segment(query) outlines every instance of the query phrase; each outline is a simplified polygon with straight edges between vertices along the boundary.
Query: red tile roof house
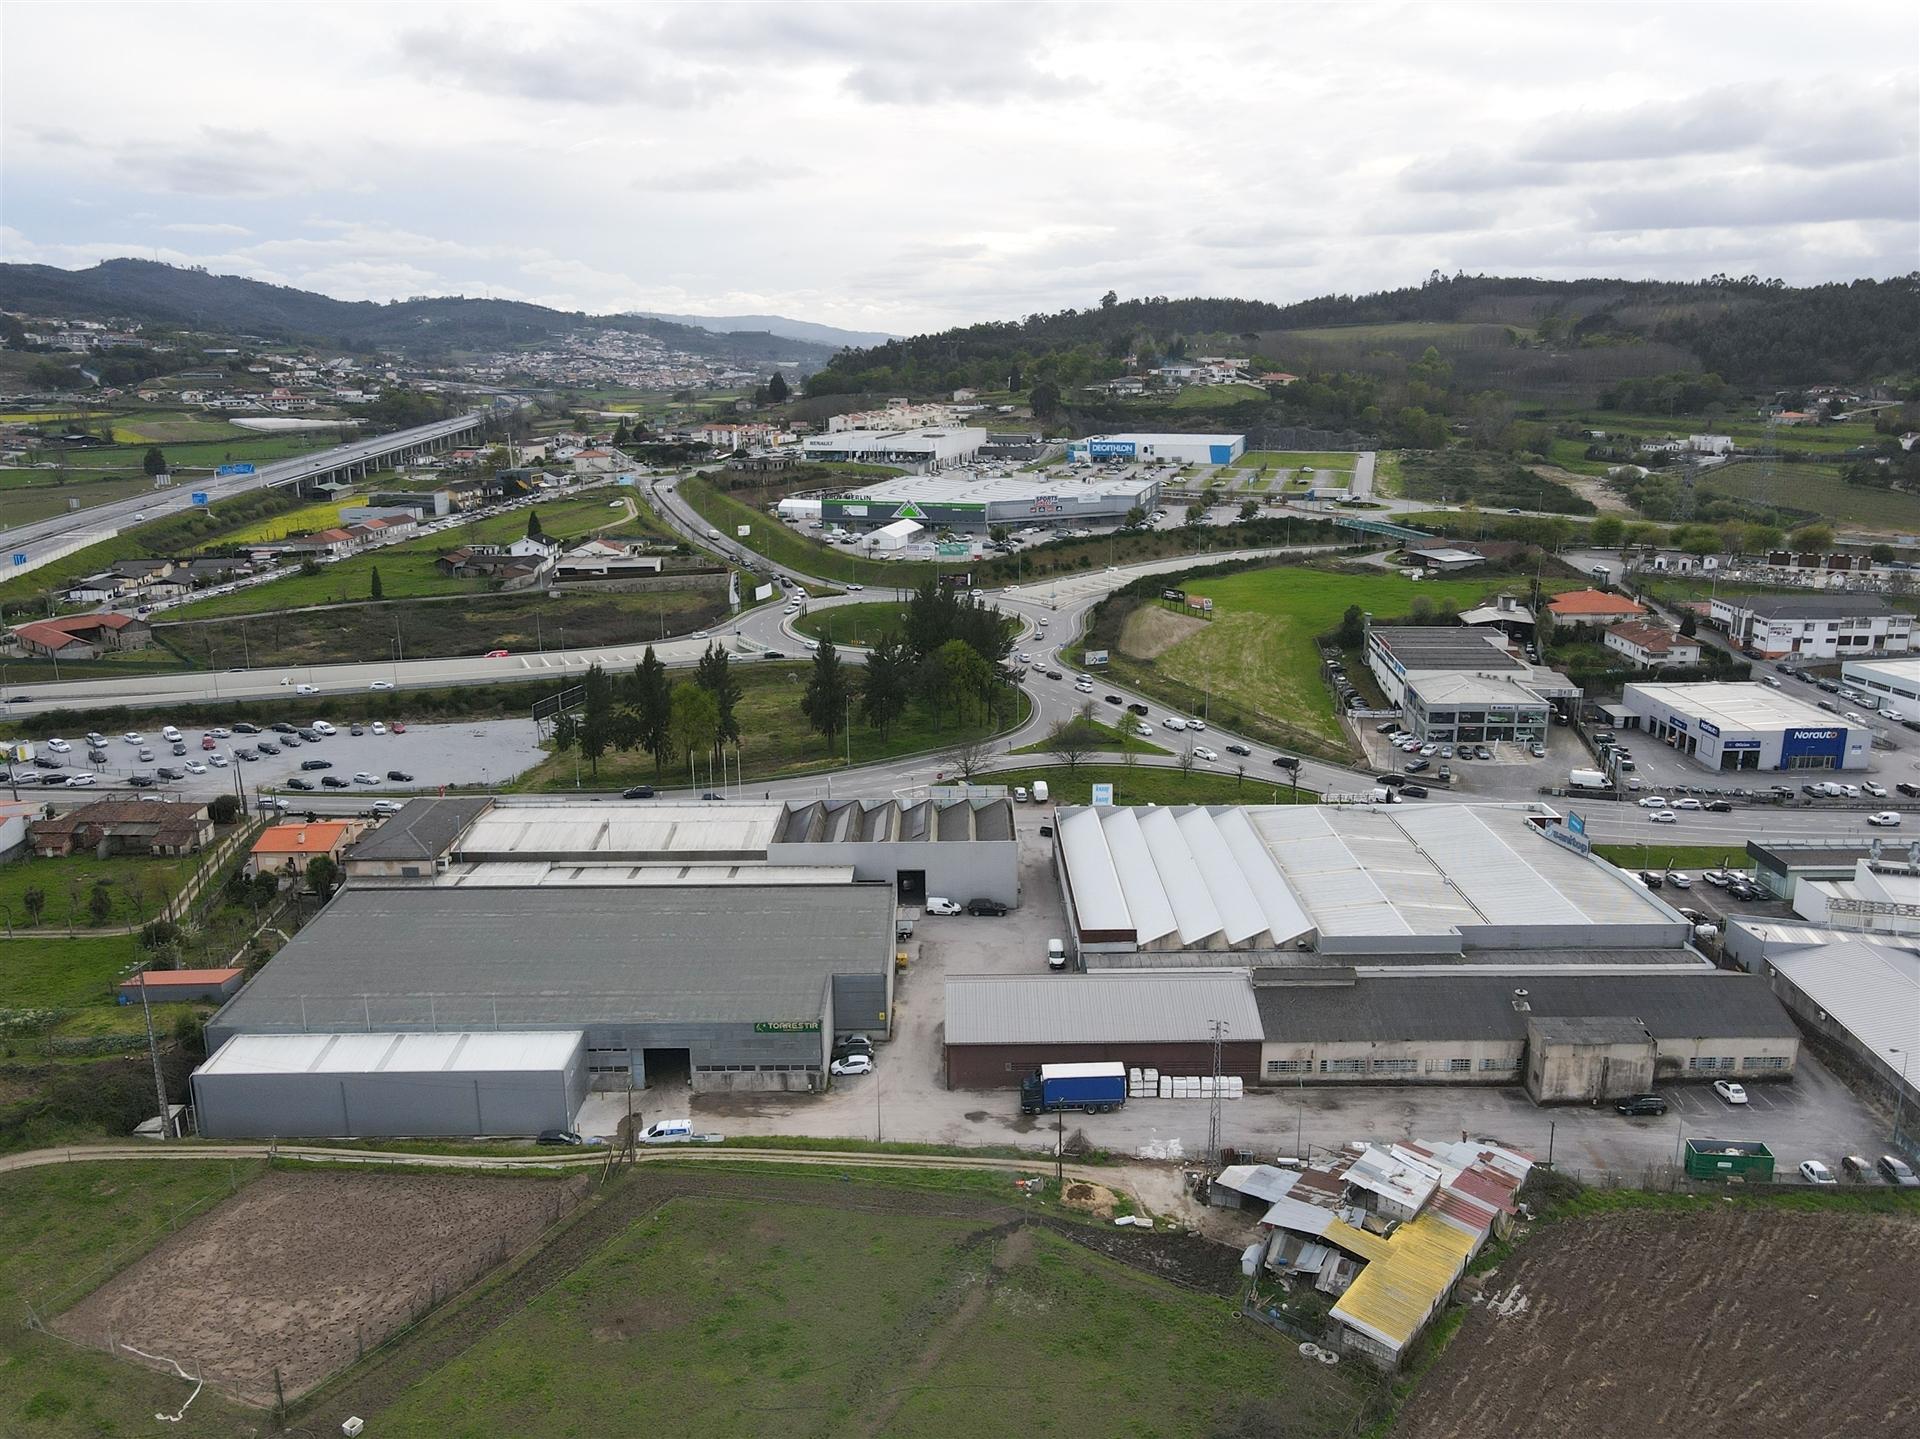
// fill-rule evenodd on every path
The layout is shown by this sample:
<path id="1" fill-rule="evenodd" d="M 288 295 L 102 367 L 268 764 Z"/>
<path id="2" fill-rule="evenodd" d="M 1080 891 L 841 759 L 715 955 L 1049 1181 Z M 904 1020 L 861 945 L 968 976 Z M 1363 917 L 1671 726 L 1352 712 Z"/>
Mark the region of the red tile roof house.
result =
<path id="1" fill-rule="evenodd" d="M 1663 624 L 1650 621 L 1629 621 L 1609 627 L 1604 637 L 1605 646 L 1622 654 L 1641 667 L 1652 668 L 1673 665 L 1692 665 L 1700 662 L 1701 650 L 1697 640 L 1683 637 Z"/>
<path id="2" fill-rule="evenodd" d="M 1573 625 L 1605 625 L 1617 621 L 1643 618 L 1648 613 L 1644 607 L 1625 597 L 1593 589 L 1582 589 L 1552 596 L 1548 604 L 1549 612 L 1558 623 Z"/>
<path id="3" fill-rule="evenodd" d="M 145 649 L 152 641 L 150 625 L 136 617 L 117 613 L 104 613 L 41 620 L 14 627 L 14 641 L 25 654 L 72 659 L 91 659 L 106 651 Z"/>

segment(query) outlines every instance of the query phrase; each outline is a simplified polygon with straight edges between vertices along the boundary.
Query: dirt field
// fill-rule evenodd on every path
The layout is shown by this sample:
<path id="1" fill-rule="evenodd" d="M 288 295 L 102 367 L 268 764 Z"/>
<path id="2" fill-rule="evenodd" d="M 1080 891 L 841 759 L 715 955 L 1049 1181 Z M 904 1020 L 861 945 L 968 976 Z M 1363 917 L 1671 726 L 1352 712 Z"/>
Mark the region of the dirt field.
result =
<path id="1" fill-rule="evenodd" d="M 436 1300 L 443 1300 L 519 1249 L 575 1204 L 584 1182 L 318 1172 L 269 1174 L 183 1229 L 54 1321 L 56 1331 L 84 1343 L 132 1349 L 176 1361 L 246 1403 L 271 1404 L 276 1367 L 288 1400 L 348 1365 Z"/>
<path id="2" fill-rule="evenodd" d="M 1143 604 L 1128 616 L 1122 631 L 1121 648 L 1125 654 L 1144 660 L 1154 659 L 1183 639 L 1205 627 L 1206 621 L 1175 613 L 1152 604 Z"/>
<path id="3" fill-rule="evenodd" d="M 1920 1393 L 1907 1360 L 1920 1317 L 1920 1217 L 1729 1207 L 1704 1198 L 1696 1212 L 1632 1211 L 1555 1224 L 1532 1237 L 1486 1285 L 1484 1296 L 1406 1408 L 1395 1439 L 1456 1439 L 1685 1434 L 1691 1439 L 1762 1434 L 1920 1434 Z"/>

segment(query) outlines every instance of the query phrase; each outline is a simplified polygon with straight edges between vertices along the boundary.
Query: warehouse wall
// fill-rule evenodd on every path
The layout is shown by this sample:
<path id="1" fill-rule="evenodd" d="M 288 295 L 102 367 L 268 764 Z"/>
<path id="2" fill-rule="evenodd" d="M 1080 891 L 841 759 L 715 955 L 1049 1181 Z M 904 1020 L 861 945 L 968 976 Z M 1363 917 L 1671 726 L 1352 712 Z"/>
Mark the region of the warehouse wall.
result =
<path id="1" fill-rule="evenodd" d="M 1013 907 L 1020 902 L 1017 841 L 958 840 L 946 842 L 823 842 L 775 843 L 768 847 L 768 861 L 774 864 L 819 865 L 853 865 L 855 880 L 897 885 L 900 870 L 925 870 L 927 894 L 948 897 L 964 903 L 973 898 L 990 898 Z"/>
<path id="2" fill-rule="evenodd" d="M 1648 1091 L 1654 1082 L 1655 1058 L 1652 1043 L 1644 1041 L 1601 1044 L 1543 1042 L 1528 1054 L 1527 1090 L 1536 1103 L 1565 1103 L 1615 1099 Z"/>
<path id="3" fill-rule="evenodd" d="M 1212 1073 L 1212 1045 L 1205 1042 L 1150 1042 L 1091 1044 L 946 1045 L 946 1080 L 948 1089 L 1012 1089 L 1044 1063 L 1116 1061 L 1132 1067 L 1153 1067 L 1172 1075 L 1203 1075 Z M 1260 1064 L 1260 1046 L 1256 1040 L 1223 1044 L 1222 1071 L 1255 1082 Z"/>
<path id="4" fill-rule="evenodd" d="M 546 1128 L 569 1128 L 584 1092 L 584 1073 L 576 1062 L 565 1069 L 492 1073 L 346 1074 L 196 1074 L 191 1082 L 201 1134 L 214 1138 L 267 1137 L 527 1136 Z"/>
<path id="5" fill-rule="evenodd" d="M 1275 1085 L 1306 1083 L 1472 1083 L 1513 1084 L 1521 1080 L 1525 1046 L 1523 1038 L 1479 1040 L 1293 1042 L 1269 1039 L 1262 1045 L 1260 1082 Z"/>
<path id="6" fill-rule="evenodd" d="M 1797 1037 L 1717 1037 L 1656 1040 L 1656 1078 L 1663 1080 L 1684 1079 L 1706 1081 L 1721 1078 L 1791 1078 L 1797 1064 L 1800 1043 Z M 1731 1060 L 1731 1067 L 1702 1067 L 1706 1060 Z"/>

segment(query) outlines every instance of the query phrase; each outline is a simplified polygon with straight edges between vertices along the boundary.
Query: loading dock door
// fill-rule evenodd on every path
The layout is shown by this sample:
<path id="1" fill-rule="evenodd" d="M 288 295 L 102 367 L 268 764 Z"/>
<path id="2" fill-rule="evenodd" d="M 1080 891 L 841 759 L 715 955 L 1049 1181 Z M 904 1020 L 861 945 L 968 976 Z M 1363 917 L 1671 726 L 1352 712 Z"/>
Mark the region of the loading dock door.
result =
<path id="1" fill-rule="evenodd" d="M 901 905 L 923 905 L 926 898 L 926 876 L 924 870 L 901 869 L 897 873 L 897 898 Z"/>

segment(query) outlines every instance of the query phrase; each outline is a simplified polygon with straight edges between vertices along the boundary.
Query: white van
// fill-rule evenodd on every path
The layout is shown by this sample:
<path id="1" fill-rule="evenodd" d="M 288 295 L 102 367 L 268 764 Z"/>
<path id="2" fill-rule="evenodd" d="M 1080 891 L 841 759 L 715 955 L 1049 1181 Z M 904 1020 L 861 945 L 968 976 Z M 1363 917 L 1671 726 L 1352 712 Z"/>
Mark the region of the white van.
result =
<path id="1" fill-rule="evenodd" d="M 1050 801 L 1049 783 L 1044 780 L 1039 780 L 1034 783 L 1032 790 L 1034 803 L 1045 804 Z"/>
<path id="2" fill-rule="evenodd" d="M 179 742 L 182 738 L 182 732 L 175 726 L 168 724 L 162 727 L 162 736 L 170 743 Z"/>
<path id="3" fill-rule="evenodd" d="M 1187 728 L 1187 724 L 1182 718 L 1175 716 L 1169 716 L 1163 720 L 1163 727 L 1171 731 L 1183 731 Z"/>
<path id="4" fill-rule="evenodd" d="M 1063 938 L 1050 938 L 1047 944 L 1047 966 L 1050 972 L 1063 972 L 1066 967 L 1066 953 Z"/>

